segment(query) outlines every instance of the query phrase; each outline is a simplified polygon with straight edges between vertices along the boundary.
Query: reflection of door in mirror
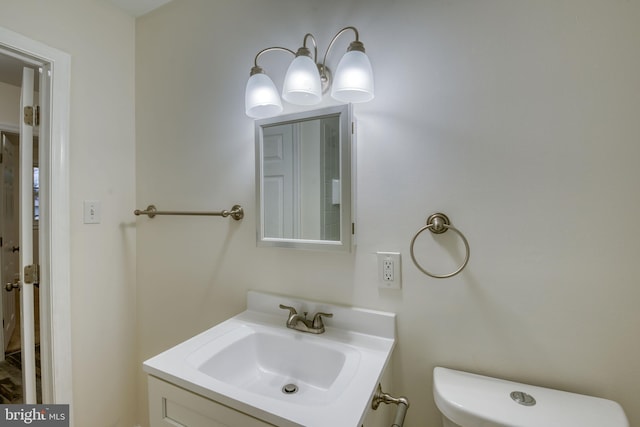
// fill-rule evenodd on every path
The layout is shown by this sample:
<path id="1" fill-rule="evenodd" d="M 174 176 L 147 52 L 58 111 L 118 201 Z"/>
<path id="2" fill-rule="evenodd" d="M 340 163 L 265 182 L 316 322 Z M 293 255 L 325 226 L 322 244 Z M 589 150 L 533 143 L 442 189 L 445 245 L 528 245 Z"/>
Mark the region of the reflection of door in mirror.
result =
<path id="1" fill-rule="evenodd" d="M 294 171 L 294 145 L 293 128 L 290 124 L 265 128 L 263 136 L 263 177 L 264 193 L 263 197 L 265 217 L 264 230 L 265 237 L 282 238 L 293 238 L 296 233 L 297 224 L 294 220 L 296 216 L 294 212 L 294 174 L 298 171 Z"/>
<path id="2" fill-rule="evenodd" d="M 340 240 L 340 198 L 336 191 L 339 187 L 340 175 L 340 157 L 339 120 L 337 116 L 266 127 L 263 131 L 263 172 L 264 236 L 270 238 L 318 240 Z"/>

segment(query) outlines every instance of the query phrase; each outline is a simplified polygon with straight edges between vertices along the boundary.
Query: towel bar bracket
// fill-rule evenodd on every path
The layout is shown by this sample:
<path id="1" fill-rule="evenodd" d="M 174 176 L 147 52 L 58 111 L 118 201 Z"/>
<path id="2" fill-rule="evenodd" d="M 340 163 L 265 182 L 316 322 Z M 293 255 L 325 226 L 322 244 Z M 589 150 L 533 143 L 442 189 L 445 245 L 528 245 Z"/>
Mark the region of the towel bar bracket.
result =
<path id="1" fill-rule="evenodd" d="M 405 397 L 394 397 L 387 393 L 383 392 L 380 384 L 379 383 L 373 398 L 372 403 L 372 409 L 377 410 L 380 403 L 391 404 L 397 405 L 396 413 L 391 427 L 402 427 L 404 423 L 405 416 L 409 407 L 409 400 Z"/>

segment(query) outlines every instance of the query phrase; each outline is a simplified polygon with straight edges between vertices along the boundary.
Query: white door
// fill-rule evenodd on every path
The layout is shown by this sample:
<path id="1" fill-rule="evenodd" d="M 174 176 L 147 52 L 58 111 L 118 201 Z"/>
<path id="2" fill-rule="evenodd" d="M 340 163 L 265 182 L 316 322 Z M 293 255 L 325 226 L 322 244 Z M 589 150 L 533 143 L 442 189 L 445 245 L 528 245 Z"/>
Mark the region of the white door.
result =
<path id="1" fill-rule="evenodd" d="M 298 172 L 296 158 L 297 154 L 295 133 L 292 125 L 268 126 L 263 131 L 263 204 L 264 208 L 263 229 L 264 237 L 271 238 L 295 238 L 298 234 L 297 220 L 299 213 L 296 209 L 295 196 L 297 190 L 294 177 Z"/>
<path id="2" fill-rule="evenodd" d="M 21 321 L 23 390 L 24 404 L 37 404 L 36 386 L 35 357 L 34 295 L 34 285 L 32 280 L 26 276 L 26 269 L 33 264 L 33 132 L 36 115 L 34 111 L 29 125 L 27 107 L 34 107 L 34 70 L 24 67 L 23 75 L 20 114 L 20 171 L 20 201 L 19 205 L 20 213 L 20 272 L 22 285 L 20 294 L 21 304 Z"/>
<path id="3" fill-rule="evenodd" d="M 40 144 L 39 151 L 40 182 L 39 261 L 41 267 L 40 288 L 40 313 L 42 326 L 40 333 L 43 403 L 73 403 L 71 357 L 70 233 L 69 182 L 69 110 L 71 90 L 70 68 L 71 60 L 68 54 L 0 26 L 0 54 L 16 58 L 23 63 L 43 68 L 39 90 L 41 98 L 41 121 L 39 127 Z"/>
<path id="4" fill-rule="evenodd" d="M 16 296 L 18 292 L 14 286 L 18 284 L 20 279 L 19 268 L 19 255 L 18 212 L 19 197 L 18 178 L 18 135 L 14 134 L 10 136 L 2 132 L 1 137 L 2 150 L 0 168 L 0 262 L 1 266 L 0 281 L 0 297 L 2 301 L 0 305 L 0 310 L 3 326 L 0 332 L 2 336 L 3 350 L 0 355 L 0 360 L 4 360 L 4 355 L 16 325 L 17 318 L 16 307 Z"/>

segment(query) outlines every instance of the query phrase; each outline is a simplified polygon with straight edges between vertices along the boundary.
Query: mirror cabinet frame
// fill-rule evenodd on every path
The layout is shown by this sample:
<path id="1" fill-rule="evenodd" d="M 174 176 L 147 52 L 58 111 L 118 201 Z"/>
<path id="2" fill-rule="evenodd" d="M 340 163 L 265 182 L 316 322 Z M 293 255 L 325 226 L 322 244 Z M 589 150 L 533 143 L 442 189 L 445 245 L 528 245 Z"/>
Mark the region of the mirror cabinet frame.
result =
<path id="1" fill-rule="evenodd" d="M 257 213 L 256 218 L 256 230 L 257 246 L 268 247 L 282 247 L 287 248 L 350 252 L 354 243 L 355 226 L 355 127 L 351 104 L 346 104 L 279 116 L 255 121 L 256 200 Z M 340 240 L 315 240 L 307 239 L 266 237 L 264 231 L 264 199 L 263 128 L 339 116 L 340 166 Z"/>

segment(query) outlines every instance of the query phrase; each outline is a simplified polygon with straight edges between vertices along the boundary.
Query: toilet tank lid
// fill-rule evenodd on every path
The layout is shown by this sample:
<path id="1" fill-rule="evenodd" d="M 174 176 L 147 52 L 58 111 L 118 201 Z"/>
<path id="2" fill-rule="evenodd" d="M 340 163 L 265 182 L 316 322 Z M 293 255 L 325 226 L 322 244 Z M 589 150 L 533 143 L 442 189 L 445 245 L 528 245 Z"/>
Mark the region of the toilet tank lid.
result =
<path id="1" fill-rule="evenodd" d="M 434 400 L 438 408 L 443 415 L 455 423 L 465 427 L 498 426 L 539 427 L 543 426 L 550 427 L 629 427 L 628 421 L 621 406 L 617 403 L 609 400 L 514 382 L 479 375 L 440 367 L 435 367 L 433 381 Z M 526 406 L 515 401 L 511 396 L 513 391 L 525 393 L 535 399 L 535 405 Z M 520 394 L 513 396 L 523 402 L 525 396 Z"/>

